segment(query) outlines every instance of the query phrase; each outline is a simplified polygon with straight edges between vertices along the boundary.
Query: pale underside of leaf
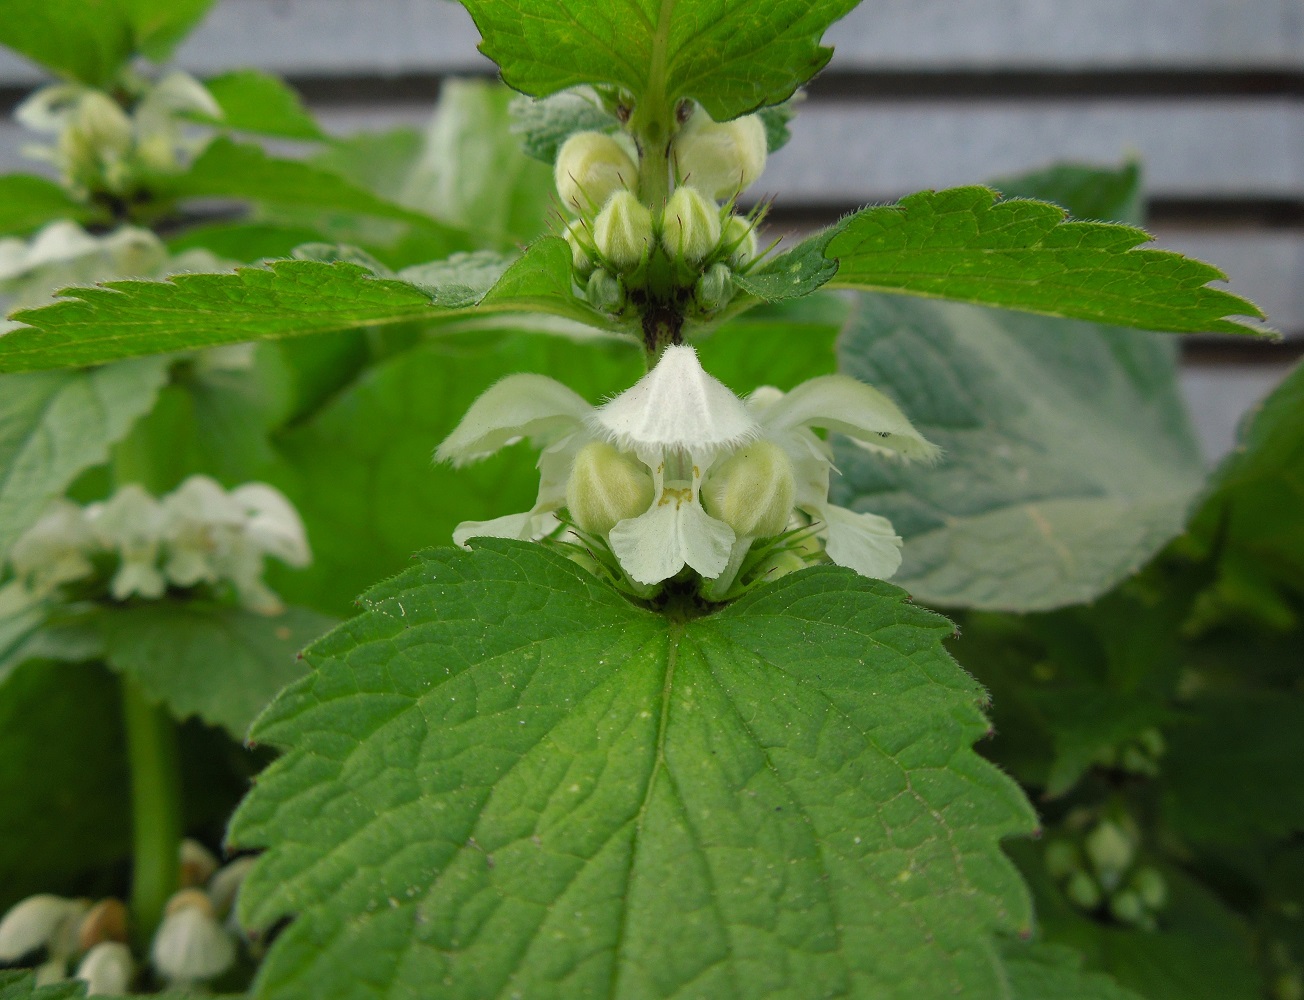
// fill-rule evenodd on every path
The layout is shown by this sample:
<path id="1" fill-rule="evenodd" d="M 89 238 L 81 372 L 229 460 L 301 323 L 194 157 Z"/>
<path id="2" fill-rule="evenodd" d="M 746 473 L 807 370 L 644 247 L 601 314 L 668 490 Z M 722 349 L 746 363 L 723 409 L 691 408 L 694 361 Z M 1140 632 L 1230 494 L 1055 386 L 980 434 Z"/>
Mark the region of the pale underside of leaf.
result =
<path id="1" fill-rule="evenodd" d="M 255 728 L 254 737 L 290 747 L 242 807 L 231 831 L 235 843 L 270 847 L 247 885 L 243 916 L 257 926 L 297 913 L 264 965 L 255 992 L 263 996 L 397 997 L 439 986 L 447 997 L 894 997 L 1002 995 L 988 934 L 1028 926 L 1024 894 L 996 845 L 1001 836 L 1029 829 L 1033 818 L 1017 789 L 969 749 L 986 725 L 977 707 L 981 692 L 940 650 L 949 624 L 904 602 L 900 591 L 833 568 L 802 574 L 706 619 L 679 620 L 638 610 L 552 553 L 521 543 L 493 541 L 469 554 L 440 549 L 366 598 L 367 611 L 308 651 L 315 673 L 282 696 Z"/>

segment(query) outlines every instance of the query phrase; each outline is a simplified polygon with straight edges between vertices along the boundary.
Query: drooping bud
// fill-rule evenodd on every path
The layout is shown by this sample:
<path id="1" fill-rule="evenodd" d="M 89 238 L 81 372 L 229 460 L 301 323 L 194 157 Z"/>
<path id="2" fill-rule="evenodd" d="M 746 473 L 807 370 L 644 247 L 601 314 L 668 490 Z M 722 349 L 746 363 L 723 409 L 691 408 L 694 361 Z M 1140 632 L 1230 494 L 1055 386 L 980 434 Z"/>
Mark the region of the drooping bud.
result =
<path id="1" fill-rule="evenodd" d="M 681 258 L 692 264 L 697 264 L 710 255 L 720 242 L 721 230 L 718 207 L 692 186 L 681 186 L 671 195 L 664 210 L 662 224 L 662 246 L 671 258 Z"/>
<path id="2" fill-rule="evenodd" d="M 710 472 L 703 488 L 703 502 L 708 514 L 729 525 L 739 537 L 765 537 L 778 534 L 786 529 L 795 499 L 796 485 L 792 465 L 783 449 L 770 441 L 758 440 L 745 445 Z"/>
<path id="3" fill-rule="evenodd" d="M 190 984 L 212 979 L 228 969 L 234 963 L 236 955 L 235 941 L 216 919 L 211 901 L 203 891 L 188 888 L 173 895 L 167 905 L 164 918 L 153 940 L 151 951 L 152 964 L 162 977 L 174 984 Z"/>
<path id="4" fill-rule="evenodd" d="M 1086 853 L 1105 888 L 1111 890 L 1118 885 L 1124 872 L 1132 862 L 1135 850 L 1133 840 L 1120 825 L 1110 820 L 1103 820 L 1086 838 L 1084 844 Z"/>
<path id="5" fill-rule="evenodd" d="M 579 132 L 570 136 L 559 150 L 554 169 L 555 185 L 563 204 L 582 215 L 597 211 L 618 191 L 628 191 L 636 184 L 637 166 L 622 146 L 611 136 L 597 132 Z"/>
<path id="6" fill-rule="evenodd" d="M 594 222 L 594 240 L 597 250 L 608 263 L 621 270 L 632 269 L 642 260 L 653 240 L 653 220 L 649 210 L 629 191 L 617 191 L 606 203 Z"/>
<path id="7" fill-rule="evenodd" d="M 1145 908 L 1138 894 L 1130 890 L 1126 890 L 1116 894 L 1111 898 L 1109 907 L 1111 915 L 1120 922 L 1132 924 L 1141 922 L 1145 916 Z"/>
<path id="8" fill-rule="evenodd" d="M 115 898 L 107 898 L 92 907 L 81 920 L 78 929 L 78 951 L 87 951 L 104 942 L 126 942 L 128 938 L 127 933 L 127 909 L 121 901 Z"/>
<path id="9" fill-rule="evenodd" d="M 85 901 L 68 899 L 48 894 L 40 894 L 25 898 L 10 909 L 0 921 L 0 963 L 11 963 L 38 949 L 46 948 L 53 958 L 62 959 L 76 949 L 78 924 L 89 906 Z"/>
<path id="10" fill-rule="evenodd" d="M 736 269 L 744 267 L 755 259 L 757 251 L 757 241 L 754 223 L 739 215 L 731 215 L 726 221 L 722 230 L 721 243 L 722 247 L 729 252 L 728 262 L 729 266 Z"/>
<path id="11" fill-rule="evenodd" d="M 654 487 L 652 476 L 642 463 L 604 442 L 590 442 L 577 453 L 567 485 L 566 502 L 571 517 L 580 528 L 593 534 L 606 535 L 620 521 L 636 517 L 648 510 L 652 503 Z"/>
<path id="12" fill-rule="evenodd" d="M 77 969 L 75 978 L 87 983 L 87 995 L 124 995 L 128 993 L 136 968 L 129 948 L 119 941 L 103 941 L 88 950 Z"/>
<path id="13" fill-rule="evenodd" d="M 716 123 L 699 107 L 673 141 L 672 153 L 678 175 L 682 182 L 698 189 L 712 199 L 727 198 L 751 185 L 764 170 L 768 148 L 764 125 L 757 115 L 748 115 L 723 123 Z"/>
<path id="14" fill-rule="evenodd" d="M 725 263 L 717 262 L 708 269 L 697 282 L 694 291 L 694 298 L 700 308 L 706 312 L 713 312 L 725 306 L 733 298 L 733 274 Z"/>
<path id="15" fill-rule="evenodd" d="M 586 296 L 590 304 L 595 308 L 605 312 L 614 313 L 622 309 L 625 303 L 625 291 L 619 279 L 604 269 L 599 268 L 591 274 L 586 284 Z"/>
<path id="16" fill-rule="evenodd" d="M 202 887 L 218 869 L 217 859 L 204 845 L 190 838 L 184 838 L 179 848 L 180 874 L 181 885 L 186 888 Z"/>
<path id="17" fill-rule="evenodd" d="M 1133 877 L 1131 884 L 1133 889 L 1149 909 L 1154 910 L 1162 909 L 1167 902 L 1168 892 L 1166 881 L 1159 871 L 1150 867 L 1144 867 L 1139 869 Z"/>

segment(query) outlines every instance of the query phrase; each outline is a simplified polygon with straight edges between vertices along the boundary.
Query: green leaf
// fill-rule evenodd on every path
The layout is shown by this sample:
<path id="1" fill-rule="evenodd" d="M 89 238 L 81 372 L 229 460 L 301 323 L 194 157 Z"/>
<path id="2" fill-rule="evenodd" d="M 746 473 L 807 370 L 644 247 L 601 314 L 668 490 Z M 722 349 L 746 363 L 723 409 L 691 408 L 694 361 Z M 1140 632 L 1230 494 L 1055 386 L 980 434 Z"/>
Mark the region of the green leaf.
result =
<path id="1" fill-rule="evenodd" d="M 97 287 L 65 290 L 66 299 L 41 309 L 19 311 L 13 318 L 28 325 L 0 337 L 0 371 L 19 371 L 101 363 L 124 357 L 371 326 L 450 318 L 473 313 L 479 316 L 544 312 L 615 332 L 611 319 L 592 309 L 571 291 L 570 249 L 560 237 L 544 237 L 510 266 L 477 304 L 469 305 L 465 288 L 458 285 L 446 291 L 456 307 L 442 307 L 434 295 L 407 282 L 379 279 L 357 264 L 278 260 L 265 268 L 242 268 L 227 274 L 182 274 L 162 282 L 114 281 Z"/>
<path id="2" fill-rule="evenodd" d="M 178 255 L 192 249 L 206 249 L 222 260 L 250 263 L 273 259 L 290 257 L 297 246 L 322 240 L 322 234 L 315 229 L 265 222 L 221 222 L 190 228 L 167 241 L 170 254 Z"/>
<path id="3" fill-rule="evenodd" d="M 108 611 L 101 620 L 108 665 L 132 676 L 152 700 L 161 701 L 179 720 L 194 715 L 212 725 L 220 725 L 237 739 L 243 738 L 253 719 L 282 688 L 303 676 L 305 669 L 297 654 L 309 642 L 336 624 L 333 620 L 305 609 L 290 608 L 280 615 L 266 616 L 227 606 L 172 599 Z"/>
<path id="4" fill-rule="evenodd" d="M 86 984 L 78 980 L 74 980 L 44 985 L 38 987 L 34 973 L 24 969 L 18 970 L 0 970 L 0 1000 L 71 1000 L 86 996 Z"/>
<path id="5" fill-rule="evenodd" d="M 1059 204 L 1075 219 L 1117 222 L 1138 226 L 1145 224 L 1145 210 L 1140 166 L 1133 161 L 1115 169 L 1072 164 L 1058 164 L 1035 172 L 993 180 L 990 185 L 1008 198 L 1033 199 Z"/>
<path id="6" fill-rule="evenodd" d="M 295 91 L 280 78 L 254 70 L 246 69 L 233 71 L 206 80 L 204 84 L 222 110 L 222 117 L 214 122 L 236 130 L 286 138 L 319 141 L 326 137 Z"/>
<path id="7" fill-rule="evenodd" d="M 371 582 L 402 571 L 416 550 L 449 542 L 453 528 L 462 520 L 479 520 L 529 509 L 539 486 L 534 456 L 525 444 L 493 459 L 459 470 L 431 463 L 433 448 L 454 428 L 474 399 L 503 376 L 517 371 L 552 375 L 592 402 L 635 381 L 642 370 L 640 351 L 626 344 L 579 345 L 553 336 L 496 333 L 489 330 L 422 344 L 373 366 L 308 421 L 278 436 L 277 448 L 284 461 L 264 474 L 287 494 L 301 512 L 314 550 L 314 564 L 305 570 L 276 570 L 272 586 L 288 600 L 342 615 L 352 612 L 356 595 Z"/>
<path id="8" fill-rule="evenodd" d="M 1043 943 L 1032 944 L 1009 942 L 1003 948 L 1004 967 L 1009 980 L 1011 1000 L 1142 1000 L 1135 993 L 1123 988 L 1105 974 L 1082 970 L 1082 956 L 1070 948 Z"/>
<path id="9" fill-rule="evenodd" d="M 909 604 L 898 589 L 831 567 L 792 575 L 707 618 L 641 611 L 560 556 L 528 543 L 492 540 L 472 552 L 438 550 L 365 597 L 366 611 L 309 650 L 314 673 L 284 693 L 255 726 L 254 737 L 286 747 L 233 819 L 232 842 L 269 847 L 242 890 L 242 919 L 252 927 L 297 914 L 262 964 L 255 989 L 263 996 L 397 997 L 440 986 L 448 996 L 636 997 L 1000 996 L 988 935 L 1021 927 L 1029 917 L 1023 890 L 997 845 L 999 838 L 1031 828 L 1032 812 L 1011 783 L 969 749 L 985 729 L 979 688 L 941 650 L 951 623 Z"/>
<path id="10" fill-rule="evenodd" d="M 166 379 L 168 359 L 155 358 L 113 365 L 96 370 L 13 375 L 0 378 L 0 553 L 4 553 L 81 472 L 106 460 L 110 447 L 124 436 L 139 417 L 148 412 Z"/>
<path id="11" fill-rule="evenodd" d="M 271 205 L 313 209 L 401 221 L 424 228 L 440 229 L 442 225 L 430 217 L 376 196 L 338 175 L 300 161 L 270 157 L 259 146 L 237 143 L 223 136 L 211 142 L 187 172 L 166 182 L 166 194 L 175 197 L 231 197 Z"/>
<path id="12" fill-rule="evenodd" d="M 1252 839 L 1283 838 L 1304 827 L 1304 790 L 1299 779 L 1299 762 L 1304 759 L 1304 699 L 1296 692 L 1242 694 L 1220 693 L 1185 706 L 1185 723 L 1173 727 L 1163 769 L 1163 796 L 1166 820 L 1184 837 L 1193 841 L 1238 845 Z"/>
<path id="13" fill-rule="evenodd" d="M 451 80 L 441 87 L 438 109 L 426 133 L 422 154 L 403 184 L 401 201 L 486 239 L 486 245 L 509 250 L 546 232 L 549 216 L 555 214 L 552 172 L 523 154 L 510 128 L 510 91 L 499 84 L 485 81 Z"/>
<path id="14" fill-rule="evenodd" d="M 1134 331 L 899 297 L 862 296 L 840 345 L 843 371 L 890 393 L 921 432 L 944 448 L 937 466 L 901 465 L 850 447 L 838 448 L 837 502 L 888 517 L 906 541 L 903 566 L 894 580 L 924 602 L 942 606 L 1028 611 L 1093 600 L 1140 567 L 1181 530 L 1204 471 L 1176 385 L 1173 347 L 1162 338 Z"/>
<path id="15" fill-rule="evenodd" d="M 1304 521 L 1299 512 L 1304 506 L 1304 366 L 1300 365 L 1246 417 L 1238 435 L 1238 445 L 1216 472 L 1191 529 L 1199 548 L 1215 557 L 1218 579 L 1199 610 L 1199 624 L 1204 630 L 1230 616 L 1240 616 L 1283 630 L 1299 623 L 1290 601 L 1304 599 Z"/>
<path id="16" fill-rule="evenodd" d="M 611 132 L 620 127 L 618 119 L 594 99 L 582 93 L 567 91 L 541 99 L 519 96 L 510 102 L 509 111 L 512 118 L 511 132 L 519 137 L 524 154 L 550 165 L 555 162 L 560 147 L 570 135 L 582 131 Z"/>
<path id="17" fill-rule="evenodd" d="M 829 244 L 841 232 L 842 222 L 804 240 L 790 249 L 762 262 L 760 266 L 750 271 L 734 274 L 735 287 L 754 299 L 770 303 L 807 296 L 830 281 L 839 271 L 838 263 L 825 255 Z M 747 307 L 749 303 L 747 298 L 740 297 L 731 311 Z"/>
<path id="18" fill-rule="evenodd" d="M 107 87 L 132 56 L 140 53 L 158 62 L 167 58 L 173 46 L 201 20 L 213 0 L 41 0 L 40 4 L 25 0 L 0 0 L 0 42 L 58 73 L 96 87 Z"/>
<path id="19" fill-rule="evenodd" d="M 481 51 L 498 64 L 508 85 L 537 98 L 580 84 L 615 84 L 628 90 L 637 102 L 668 108 L 684 96 L 698 100 L 719 122 L 785 100 L 827 63 L 833 51 L 818 44 L 827 27 L 855 7 L 857 0 L 680 0 L 576 0 L 562 5 L 550 0 L 463 0 L 482 35 Z"/>
<path id="20" fill-rule="evenodd" d="M 764 108 L 758 113 L 765 128 L 768 152 L 773 153 L 784 147 L 791 140 L 790 122 L 796 114 L 796 105 L 805 95 L 800 93 L 784 103 Z"/>
<path id="21" fill-rule="evenodd" d="M 0 795 L 7 806 L 0 810 L 0 912 L 27 894 L 74 889 L 74 878 L 116 862 L 127 853 L 130 840 L 129 810 L 123 792 L 128 782 L 117 682 L 98 666 L 29 660 L 8 676 L 0 687 Z"/>
<path id="22" fill-rule="evenodd" d="M 1064 209 L 1032 200 L 997 201 L 996 192 L 982 186 L 913 194 L 895 205 L 866 208 L 842 222 L 826 253 L 840 262 L 831 286 L 947 299 L 1121 326 L 1169 332 L 1258 333 L 1262 331 L 1227 316 L 1264 317 L 1258 306 L 1207 284 L 1226 277 L 1216 268 L 1171 252 L 1137 247 L 1151 238 L 1140 229 L 1116 224 L 1064 221 Z"/>
<path id="23" fill-rule="evenodd" d="M 61 186 L 45 178 L 22 174 L 0 175 L 0 235 L 24 235 L 49 222 L 64 219 L 85 222 L 92 220 L 97 215 L 93 210 L 72 200 Z"/>

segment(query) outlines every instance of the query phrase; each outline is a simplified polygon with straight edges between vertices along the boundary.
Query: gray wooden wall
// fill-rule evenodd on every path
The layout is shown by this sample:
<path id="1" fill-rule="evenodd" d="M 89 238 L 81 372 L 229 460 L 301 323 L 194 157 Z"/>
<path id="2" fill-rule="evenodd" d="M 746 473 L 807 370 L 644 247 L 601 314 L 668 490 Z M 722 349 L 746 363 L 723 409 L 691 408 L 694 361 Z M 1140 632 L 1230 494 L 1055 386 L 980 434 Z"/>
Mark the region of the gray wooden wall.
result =
<path id="1" fill-rule="evenodd" d="M 794 142 L 775 156 L 763 182 L 790 219 L 814 223 L 866 202 L 890 200 L 912 190 L 980 181 L 1063 160 L 1114 164 L 1135 156 L 1144 162 L 1157 242 L 1216 263 L 1231 276 L 1231 288 L 1259 302 L 1287 340 L 1278 346 L 1195 337 L 1186 344 L 1184 382 L 1206 450 L 1212 458 L 1230 447 L 1235 422 L 1304 352 L 1304 0 L 868 0 L 828 35 L 837 53 L 794 124 Z M 178 54 L 181 65 L 199 74 L 252 65 L 289 76 L 331 130 L 342 132 L 424 121 L 444 75 L 493 72 L 475 50 L 478 35 L 462 7 L 444 0 L 220 0 L 209 19 Z M 9 107 L 40 75 L 17 58 L 0 51 L 0 96 Z M 19 131 L 0 125 L 0 171 L 22 168 Z"/>

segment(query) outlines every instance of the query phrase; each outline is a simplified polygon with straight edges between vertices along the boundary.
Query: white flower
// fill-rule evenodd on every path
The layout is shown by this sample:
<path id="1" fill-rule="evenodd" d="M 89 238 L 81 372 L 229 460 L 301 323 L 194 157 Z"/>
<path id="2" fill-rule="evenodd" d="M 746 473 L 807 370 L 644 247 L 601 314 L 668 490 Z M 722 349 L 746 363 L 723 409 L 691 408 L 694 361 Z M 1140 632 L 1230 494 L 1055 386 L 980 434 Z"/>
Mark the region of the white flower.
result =
<path id="1" fill-rule="evenodd" d="M 596 409 L 561 384 L 539 375 L 511 375 L 482 395 L 436 453 L 436 458 L 464 465 L 528 436 L 542 448 L 540 490 L 532 510 L 486 522 L 463 522 L 453 534 L 458 545 L 476 536 L 540 539 L 557 529 L 553 513 L 565 505 L 582 506 L 578 491 L 599 489 L 590 481 L 605 468 L 622 479 L 593 499 L 593 511 L 633 505 L 641 495 L 652 499 L 645 510 L 614 523 L 605 538 L 624 572 L 635 582 L 649 586 L 677 576 L 686 566 L 713 583 L 708 595 L 725 594 L 755 538 L 746 532 L 769 532 L 800 514 L 812 520 L 831 560 L 870 577 L 887 577 L 899 566 L 901 541 L 885 519 L 828 503 L 832 450 L 811 428 L 841 432 L 865 448 L 910 458 L 931 458 L 937 453 L 886 396 L 844 375 L 810 379 L 787 395 L 766 387 L 744 402 L 704 370 L 691 346 L 668 347 L 657 365 L 631 388 Z M 653 482 L 648 494 L 618 458 L 640 462 Z M 703 483 L 710 475 L 717 512 L 738 527 L 710 515 L 702 504 Z M 752 480 L 769 484 L 755 499 L 768 509 L 750 513 L 745 507 Z M 594 441 L 617 450 L 606 458 L 594 452 Z M 579 519 L 597 526 L 603 519 L 587 509 Z M 580 453 L 593 459 L 575 465 Z M 730 485 L 730 476 L 749 480 Z"/>
<path id="2" fill-rule="evenodd" d="M 151 960 L 157 972 L 173 986 L 186 986 L 214 978 L 230 968 L 236 957 L 236 941 L 217 921 L 211 899 L 199 889 L 188 889 L 175 894 L 168 902 L 164 918 L 155 935 L 151 949 Z"/>
<path id="3" fill-rule="evenodd" d="M 837 565 L 846 566 L 866 577 L 888 579 L 900 565 L 902 541 L 886 518 L 837 506 L 828 502 L 830 475 L 834 469 L 831 446 L 812 432 L 813 427 L 842 433 L 862 448 L 884 455 L 898 455 L 907 459 L 934 460 L 941 451 L 921 435 L 886 395 L 846 375 L 828 375 L 809 380 L 785 394 L 771 387 L 761 387 L 748 398 L 747 407 L 760 424 L 762 436 L 783 448 L 792 463 L 797 485 L 795 507 L 820 523 L 819 534 L 824 539 L 826 555 Z"/>
<path id="4" fill-rule="evenodd" d="M 217 482 L 206 476 L 196 475 L 189 478 L 162 500 L 163 523 L 161 533 L 167 544 L 168 557 L 163 570 L 171 582 L 183 587 L 191 587 L 203 582 L 214 583 L 220 578 L 214 559 L 219 553 L 228 550 L 243 527 L 245 518 L 244 511 Z"/>
<path id="5" fill-rule="evenodd" d="M 62 962 L 77 949 L 77 928 L 82 917 L 90 907 L 87 901 L 68 899 L 48 894 L 40 894 L 25 898 L 11 908 L 0 922 L 0 963 L 14 963 L 29 953 L 41 948 L 46 948 L 51 959 Z"/>
<path id="6" fill-rule="evenodd" d="M 120 488 L 106 503 L 93 504 L 86 508 L 85 516 L 103 547 L 119 552 L 121 564 L 110 585 L 110 592 L 115 599 L 123 600 L 135 594 L 150 599 L 161 597 L 166 589 L 166 580 L 157 565 L 165 518 L 162 505 L 137 484 L 128 484 Z"/>
<path id="7" fill-rule="evenodd" d="M 84 578 L 93 572 L 93 566 L 87 555 L 95 548 L 96 542 L 80 507 L 64 499 L 55 500 L 40 519 L 15 542 L 9 554 L 9 560 L 17 576 L 26 579 L 28 592 L 36 597 L 44 597 L 60 585 Z"/>
<path id="8" fill-rule="evenodd" d="M 89 949 L 78 966 L 75 978 L 87 983 L 87 996 L 127 994 L 135 972 L 135 964 L 129 948 L 125 944 L 114 941 L 103 941 Z"/>

